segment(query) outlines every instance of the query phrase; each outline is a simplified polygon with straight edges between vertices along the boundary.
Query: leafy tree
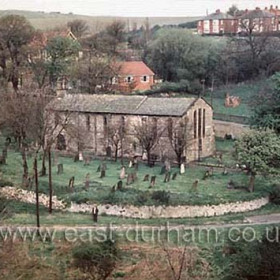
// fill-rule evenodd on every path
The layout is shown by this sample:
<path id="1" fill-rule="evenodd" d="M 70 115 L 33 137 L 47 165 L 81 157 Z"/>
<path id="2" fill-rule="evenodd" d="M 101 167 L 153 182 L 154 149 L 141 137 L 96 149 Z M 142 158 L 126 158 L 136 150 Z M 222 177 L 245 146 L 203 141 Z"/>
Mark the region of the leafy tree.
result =
<path id="1" fill-rule="evenodd" d="M 183 79 L 189 80 L 202 79 L 207 79 L 207 64 L 209 53 L 209 49 L 217 42 L 211 39 L 193 35 L 192 33 L 187 30 L 172 28 L 163 28 L 157 33 L 154 40 L 151 41 L 146 51 L 145 59 L 152 69 L 166 81 L 170 81 L 177 82 Z M 212 57 L 215 54 L 211 53 Z"/>
<path id="2" fill-rule="evenodd" d="M 77 19 L 72 21 L 71 21 L 67 23 L 67 25 L 70 29 L 73 34 L 78 38 L 81 38 L 87 32 L 89 28 L 86 21 Z"/>
<path id="3" fill-rule="evenodd" d="M 233 4 L 229 9 L 228 8 L 227 14 L 232 16 L 235 17 L 239 11 L 238 7 L 237 6 Z"/>
<path id="4" fill-rule="evenodd" d="M 279 174 L 280 160 L 280 138 L 274 132 L 270 131 L 253 131 L 243 135 L 236 143 L 236 152 L 238 161 L 241 165 L 245 165 L 247 170 L 250 176 L 249 189 L 250 192 L 254 192 L 255 178 L 257 174 L 266 176 L 272 174 Z"/>
<path id="5" fill-rule="evenodd" d="M 251 106 L 254 113 L 251 121 L 253 126 L 256 126 L 260 128 L 269 128 L 275 130 L 277 134 L 280 134 L 280 72 L 272 76 L 270 80 L 266 84 L 264 88 L 256 95 L 255 94 L 251 102 Z"/>
<path id="6" fill-rule="evenodd" d="M 75 57 L 77 57 L 80 48 L 80 44 L 72 39 L 70 38 L 56 37 L 49 40 L 46 47 L 46 50 L 49 57 L 48 64 L 47 66 L 49 75 L 50 83 L 52 86 L 54 88 L 58 79 L 60 76 L 69 74 L 69 68 Z"/>
<path id="7" fill-rule="evenodd" d="M 15 90 L 17 90 L 19 85 L 20 71 L 20 67 L 22 67 L 25 60 L 26 54 L 26 47 L 31 40 L 32 39 L 34 30 L 30 23 L 24 17 L 17 15 L 9 15 L 1 18 L 0 19 L 0 65 L 2 80 L 7 82 L 11 82 Z"/>

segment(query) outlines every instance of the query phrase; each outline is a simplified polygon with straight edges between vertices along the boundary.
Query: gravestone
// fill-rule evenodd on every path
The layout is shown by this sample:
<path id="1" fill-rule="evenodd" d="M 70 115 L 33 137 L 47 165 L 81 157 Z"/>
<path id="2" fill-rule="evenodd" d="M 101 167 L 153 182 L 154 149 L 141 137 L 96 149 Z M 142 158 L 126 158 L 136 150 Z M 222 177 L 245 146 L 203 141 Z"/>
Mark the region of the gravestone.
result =
<path id="1" fill-rule="evenodd" d="M 165 168 L 165 172 L 169 172 L 171 169 L 171 167 L 170 162 L 167 158 L 164 163 Z"/>
<path id="2" fill-rule="evenodd" d="M 142 156 L 142 160 L 145 161 L 149 158 L 147 158 L 147 153 L 145 151 Z"/>
<path id="3" fill-rule="evenodd" d="M 223 175 L 228 175 L 228 172 L 226 167 L 224 167 L 223 171 Z"/>
<path id="4" fill-rule="evenodd" d="M 235 185 L 233 181 L 231 180 L 230 180 L 227 185 L 227 189 L 234 189 L 235 187 Z"/>
<path id="5" fill-rule="evenodd" d="M 155 186 L 156 180 L 156 176 L 152 176 L 151 179 L 150 184 L 150 188 L 153 188 Z"/>
<path id="6" fill-rule="evenodd" d="M 138 173 L 134 172 L 133 171 L 132 176 L 133 184 L 137 179 L 137 174 Z"/>
<path id="7" fill-rule="evenodd" d="M 101 179 L 105 177 L 106 176 L 106 172 L 105 169 L 101 169 L 101 173 L 100 177 Z"/>
<path id="8" fill-rule="evenodd" d="M 181 175 L 185 173 L 185 166 L 183 162 L 180 166 L 180 173 Z"/>
<path id="9" fill-rule="evenodd" d="M 106 157 L 111 158 L 112 154 L 112 150 L 110 146 L 109 145 L 106 149 Z"/>
<path id="10" fill-rule="evenodd" d="M 68 186 L 71 191 L 72 192 L 73 192 L 74 186 L 75 177 L 73 176 L 72 176 L 69 181 L 69 185 Z"/>
<path id="11" fill-rule="evenodd" d="M 0 165 L 2 165 L 6 164 L 6 160 L 7 159 L 3 158 L 3 156 L 0 156 Z"/>
<path id="12" fill-rule="evenodd" d="M 119 178 L 122 180 L 125 179 L 126 173 L 125 172 L 125 168 L 126 167 L 122 166 Z"/>
<path id="13" fill-rule="evenodd" d="M 79 160 L 79 154 L 76 154 L 74 157 L 74 162 L 78 162 Z"/>
<path id="14" fill-rule="evenodd" d="M 117 185 L 117 190 L 122 190 L 123 186 L 123 182 L 120 180 Z"/>
<path id="15" fill-rule="evenodd" d="M 134 170 L 138 170 L 138 162 L 137 157 L 134 157 L 133 162 L 133 167 L 136 169 Z"/>
<path id="16" fill-rule="evenodd" d="M 63 164 L 58 164 L 57 167 L 58 168 L 57 171 L 58 169 L 57 173 L 58 175 L 63 174 Z"/>
<path id="17" fill-rule="evenodd" d="M 130 185 L 133 183 L 133 174 L 128 174 L 127 179 L 127 183 L 125 184 Z"/>
<path id="18" fill-rule="evenodd" d="M 90 164 L 90 157 L 88 156 L 84 158 L 84 166 L 89 166 Z"/>
<path id="19" fill-rule="evenodd" d="M 171 172 L 168 172 L 165 174 L 164 183 L 166 183 L 170 181 Z"/>
<path id="20" fill-rule="evenodd" d="M 83 161 L 84 159 L 82 152 L 79 152 L 79 161 Z"/>
<path id="21" fill-rule="evenodd" d="M 7 151 L 8 153 L 7 146 L 5 146 L 2 151 L 2 156 L 5 160 L 5 163 L 8 155 Z"/>
<path id="22" fill-rule="evenodd" d="M 172 180 L 176 180 L 177 176 L 177 172 L 172 175 Z"/>
<path id="23" fill-rule="evenodd" d="M 131 160 L 129 163 L 129 168 L 132 168 L 133 164 L 133 162 Z"/>
<path id="24" fill-rule="evenodd" d="M 114 193 L 116 190 L 116 186 L 115 185 L 111 188 L 111 192 Z"/>
<path id="25" fill-rule="evenodd" d="M 197 191 L 198 187 L 199 180 L 198 179 L 196 180 L 195 181 L 192 185 L 192 191 Z"/>
<path id="26" fill-rule="evenodd" d="M 144 181 L 149 181 L 149 174 L 146 174 L 143 181 L 146 182 Z"/>
<path id="27" fill-rule="evenodd" d="M 203 177 L 203 180 L 205 180 L 210 177 L 210 173 L 209 170 L 206 170 Z"/>

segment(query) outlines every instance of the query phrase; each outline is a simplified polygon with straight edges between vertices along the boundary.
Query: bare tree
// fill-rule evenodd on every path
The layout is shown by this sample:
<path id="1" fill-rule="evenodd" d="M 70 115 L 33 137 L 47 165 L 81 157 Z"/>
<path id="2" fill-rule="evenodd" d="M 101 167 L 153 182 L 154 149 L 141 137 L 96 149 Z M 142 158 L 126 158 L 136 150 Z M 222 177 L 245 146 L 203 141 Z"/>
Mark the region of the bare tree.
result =
<path id="1" fill-rule="evenodd" d="M 67 25 L 70 29 L 73 34 L 78 38 L 80 38 L 84 35 L 85 35 L 89 28 L 86 21 L 78 19 L 71 21 L 67 23 Z"/>
<path id="2" fill-rule="evenodd" d="M 123 157 L 123 143 L 125 136 L 125 128 L 123 124 L 119 125 L 110 123 L 107 129 L 108 129 L 108 133 L 109 143 L 111 143 L 114 148 L 114 156 L 116 162 L 117 160 L 119 151 L 121 151 L 121 157 Z"/>
<path id="3" fill-rule="evenodd" d="M 163 133 L 165 129 L 164 127 L 158 127 L 157 122 L 157 118 L 142 118 L 142 120 L 139 124 L 134 126 L 135 136 L 138 140 L 143 150 L 147 152 L 148 165 L 150 166 L 151 164 L 151 157 L 153 149 L 157 146 L 159 140 Z"/>

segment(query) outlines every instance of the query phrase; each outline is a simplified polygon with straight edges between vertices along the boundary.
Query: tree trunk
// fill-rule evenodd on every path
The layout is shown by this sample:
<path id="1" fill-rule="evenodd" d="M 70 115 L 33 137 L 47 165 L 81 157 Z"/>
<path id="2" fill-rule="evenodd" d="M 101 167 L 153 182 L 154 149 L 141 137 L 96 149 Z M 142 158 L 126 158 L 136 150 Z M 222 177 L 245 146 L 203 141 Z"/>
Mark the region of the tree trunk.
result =
<path id="1" fill-rule="evenodd" d="M 254 192 L 255 182 L 255 174 L 251 174 L 250 176 L 249 185 L 249 190 L 250 192 Z"/>
<path id="2" fill-rule="evenodd" d="M 46 176 L 46 161 L 45 163 L 46 159 L 46 150 L 43 150 L 42 164 L 41 175 L 42 176 Z"/>
<path id="3" fill-rule="evenodd" d="M 37 234 L 39 235 L 40 222 L 39 205 L 39 189 L 38 176 L 37 159 L 37 153 L 34 160 L 34 168 L 35 184 L 36 200 L 36 214 L 37 230 Z"/>
<path id="4" fill-rule="evenodd" d="M 151 151 L 149 150 L 147 150 L 147 158 L 148 166 L 151 167 Z"/>
<path id="5" fill-rule="evenodd" d="M 115 149 L 115 162 L 117 162 L 118 156 L 118 146 L 116 146 Z"/>
<path id="6" fill-rule="evenodd" d="M 181 166 L 182 161 L 182 157 L 181 154 L 177 154 L 177 160 L 179 169 Z"/>
<path id="7" fill-rule="evenodd" d="M 22 147 L 21 151 L 22 157 L 23 170 L 22 183 L 24 187 L 27 187 L 28 185 L 28 166 L 26 154 L 26 151 L 25 147 Z"/>
<path id="8" fill-rule="evenodd" d="M 49 173 L 48 171 L 49 179 L 49 212 L 51 215 L 52 211 L 52 197 L 53 193 L 52 182 L 52 171 L 51 154 L 51 148 L 49 148 L 48 151 L 48 161 Z"/>

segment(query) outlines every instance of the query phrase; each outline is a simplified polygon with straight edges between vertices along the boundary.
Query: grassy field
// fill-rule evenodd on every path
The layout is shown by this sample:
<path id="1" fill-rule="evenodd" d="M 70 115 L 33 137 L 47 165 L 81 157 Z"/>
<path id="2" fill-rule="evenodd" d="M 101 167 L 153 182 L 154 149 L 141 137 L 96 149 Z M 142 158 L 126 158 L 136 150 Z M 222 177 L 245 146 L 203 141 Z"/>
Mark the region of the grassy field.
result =
<path id="1" fill-rule="evenodd" d="M 254 81 L 240 84 L 236 85 L 231 85 L 226 88 L 221 88 L 216 90 L 212 93 L 213 103 L 214 112 L 221 114 L 241 116 L 245 117 L 249 117 L 252 115 L 252 111 L 249 105 L 250 101 L 253 97 L 260 89 L 264 82 L 263 80 L 257 80 L 259 81 Z M 228 108 L 224 106 L 224 102 L 226 93 L 229 93 L 230 95 L 237 96 L 241 98 L 241 105 L 235 108 Z M 211 100 L 211 92 L 207 91 L 205 97 L 205 98 L 210 104 Z"/>
<path id="2" fill-rule="evenodd" d="M 112 192 L 112 186 L 116 185 L 119 180 L 121 166 L 120 162 L 107 161 L 106 177 L 101 179 L 100 174 L 97 170 L 101 162 L 99 159 L 92 160 L 89 166 L 84 166 L 83 162 L 74 162 L 72 157 L 61 157 L 57 160 L 64 165 L 64 173 L 60 175 L 57 174 L 55 166 L 53 172 L 53 180 L 54 194 L 60 198 L 68 202 L 73 201 L 77 203 L 84 203 L 88 202 L 93 203 L 118 204 L 124 205 L 131 204 L 139 206 L 144 205 L 203 205 L 208 204 L 212 205 L 243 200 L 249 200 L 267 195 L 274 180 L 269 180 L 258 177 L 256 181 L 256 191 L 252 193 L 247 192 L 246 188 L 248 181 L 247 175 L 243 172 L 229 171 L 227 175 L 223 175 L 223 168 L 215 168 L 213 176 L 203 180 L 204 174 L 208 167 L 201 166 L 190 166 L 186 168 L 186 173 L 167 183 L 164 183 L 164 175 L 160 175 L 161 168 L 160 164 L 152 168 L 141 162 L 137 172 L 138 180 L 128 187 L 123 179 L 123 190 Z M 1 167 L 2 171 L 3 180 L 12 182 L 16 185 L 20 185 L 22 176 L 21 155 L 11 149 L 8 153 L 7 165 Z M 234 160 L 232 157 L 232 149 L 233 141 L 217 140 L 217 144 L 218 150 L 223 150 L 223 156 L 224 164 L 234 166 Z M 44 176 L 39 178 L 39 192 L 48 194 L 48 177 Z M 143 179 L 146 174 L 157 176 L 154 189 L 149 189 L 149 182 L 143 182 Z M 69 179 L 75 175 L 75 191 L 71 193 L 68 187 Z M 232 179 L 239 188 L 232 190 L 226 189 L 228 181 Z M 90 180 L 90 185 L 89 190 L 85 189 L 85 178 L 88 173 Z M 208 158 L 203 161 L 214 164 L 218 161 L 214 158 Z M 172 167 L 171 174 L 179 173 L 178 167 Z M 193 184 L 195 180 L 199 180 L 198 189 L 193 189 Z M 128 168 L 128 162 L 126 162 L 127 169 L 127 173 L 133 173 L 135 168 Z M 29 158 L 29 165 L 30 171 L 32 174 L 32 158 Z"/>
<path id="3" fill-rule="evenodd" d="M 139 29 L 145 22 L 146 18 L 136 17 L 118 17 L 118 18 L 107 16 L 92 16 L 78 15 L 70 13 L 69 14 L 55 13 L 36 12 L 16 10 L 11 10 L 1 11 L 0 9 L 0 17 L 9 14 L 16 14 L 24 16 L 28 19 L 35 28 L 43 30 L 50 29 L 57 27 L 65 27 L 67 24 L 67 22 L 77 19 L 85 20 L 88 24 L 91 32 L 95 33 L 103 29 L 108 25 L 115 19 L 124 21 L 127 25 L 128 23 L 131 29 L 134 23 L 136 23 Z M 184 23 L 196 20 L 200 17 L 149 17 L 150 26 L 160 25 L 177 24 Z"/>

